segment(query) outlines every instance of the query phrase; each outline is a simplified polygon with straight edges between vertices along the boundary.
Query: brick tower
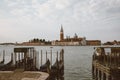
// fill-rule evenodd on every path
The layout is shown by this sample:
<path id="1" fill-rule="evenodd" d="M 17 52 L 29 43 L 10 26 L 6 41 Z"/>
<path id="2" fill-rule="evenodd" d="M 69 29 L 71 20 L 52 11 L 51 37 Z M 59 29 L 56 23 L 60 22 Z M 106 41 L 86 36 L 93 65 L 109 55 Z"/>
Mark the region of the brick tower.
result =
<path id="1" fill-rule="evenodd" d="M 60 36 L 60 41 L 63 41 L 64 39 L 64 33 L 62 25 L 61 24 Z"/>

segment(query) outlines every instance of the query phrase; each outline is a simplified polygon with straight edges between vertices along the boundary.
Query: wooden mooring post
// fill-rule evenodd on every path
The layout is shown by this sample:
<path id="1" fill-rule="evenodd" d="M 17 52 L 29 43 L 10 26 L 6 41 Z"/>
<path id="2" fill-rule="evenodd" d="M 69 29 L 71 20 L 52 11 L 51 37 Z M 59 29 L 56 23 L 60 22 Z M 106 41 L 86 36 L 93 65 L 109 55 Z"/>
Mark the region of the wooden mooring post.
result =
<path id="1" fill-rule="evenodd" d="M 97 47 L 96 46 L 95 51 L 92 58 L 92 73 L 93 79 L 98 80 L 120 80 L 120 47 Z"/>
<path id="2" fill-rule="evenodd" d="M 0 63 L 1 64 L 3 64 L 5 61 L 5 50 L 3 50 L 3 56 L 2 54 L 3 58 L 3 59 Z"/>
<path id="3" fill-rule="evenodd" d="M 42 56 L 43 58 L 42 53 L 42 49 L 41 52 L 41 67 L 42 65 Z"/>

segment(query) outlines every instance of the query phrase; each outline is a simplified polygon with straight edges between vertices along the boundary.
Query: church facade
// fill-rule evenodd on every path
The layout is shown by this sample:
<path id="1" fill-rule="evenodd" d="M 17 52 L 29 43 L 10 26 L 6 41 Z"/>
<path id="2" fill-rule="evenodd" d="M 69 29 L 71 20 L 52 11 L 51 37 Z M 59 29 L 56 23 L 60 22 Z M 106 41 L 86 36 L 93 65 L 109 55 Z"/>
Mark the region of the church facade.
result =
<path id="1" fill-rule="evenodd" d="M 81 45 L 85 46 L 86 44 L 86 38 L 84 37 L 78 37 L 76 33 L 74 36 L 75 37 L 70 38 L 70 36 L 66 36 L 68 37 L 64 38 L 64 31 L 62 26 L 61 24 L 60 36 L 60 40 L 52 41 L 52 45 L 54 45 L 59 46 L 57 45 L 62 46 L 75 46 L 79 45 L 77 46 Z"/>

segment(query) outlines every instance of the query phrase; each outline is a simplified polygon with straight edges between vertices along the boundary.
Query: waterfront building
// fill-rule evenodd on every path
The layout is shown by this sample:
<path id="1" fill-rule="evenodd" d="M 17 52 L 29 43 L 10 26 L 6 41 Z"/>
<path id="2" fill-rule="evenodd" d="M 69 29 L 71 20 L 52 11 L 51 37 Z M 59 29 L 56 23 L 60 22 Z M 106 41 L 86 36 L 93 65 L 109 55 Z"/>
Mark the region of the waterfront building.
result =
<path id="1" fill-rule="evenodd" d="M 86 38 L 84 37 L 77 37 L 79 36 L 75 33 L 74 37 L 70 38 L 70 36 L 66 36 L 68 37 L 64 38 L 64 33 L 63 26 L 61 24 L 60 36 L 60 40 L 52 41 L 52 45 L 56 45 L 67 46 L 72 46 L 77 45 L 75 46 L 80 45 L 86 45 Z"/>
<path id="2" fill-rule="evenodd" d="M 87 45 L 94 46 L 101 45 L 101 40 L 88 40 L 86 41 Z"/>
<path id="3" fill-rule="evenodd" d="M 120 41 L 115 40 L 113 41 L 108 41 L 103 44 L 105 45 L 120 45 Z"/>

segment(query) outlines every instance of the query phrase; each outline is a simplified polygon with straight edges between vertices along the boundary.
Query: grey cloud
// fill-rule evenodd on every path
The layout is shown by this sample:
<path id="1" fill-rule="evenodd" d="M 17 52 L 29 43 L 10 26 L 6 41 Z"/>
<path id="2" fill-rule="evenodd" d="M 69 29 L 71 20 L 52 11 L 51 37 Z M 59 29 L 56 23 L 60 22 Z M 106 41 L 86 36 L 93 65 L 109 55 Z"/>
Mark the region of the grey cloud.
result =
<path id="1" fill-rule="evenodd" d="M 63 24 L 65 35 L 69 35 L 73 36 L 75 32 L 79 34 L 79 36 L 86 36 L 88 40 L 89 39 L 98 39 L 105 40 L 109 39 L 112 40 L 112 37 L 115 39 L 119 39 L 120 41 L 119 35 L 120 33 L 118 29 L 120 29 L 119 27 L 120 23 L 120 0 L 43 0 L 18 0 L 5 0 L 5 9 L 2 9 L 1 8 L 0 14 L 2 11 L 2 15 L 1 13 L 0 16 L 4 16 L 10 15 L 14 17 L 8 17 L 4 18 L 8 21 L 8 24 L 0 24 L 0 25 L 10 27 L 13 29 L 13 33 L 16 34 L 20 35 L 18 36 L 23 35 L 23 33 L 17 33 L 15 32 L 20 30 L 24 32 L 25 32 L 24 35 L 28 36 L 27 37 L 27 38 L 24 36 L 20 38 L 26 39 L 36 36 L 34 37 L 39 37 L 51 39 L 59 39 L 59 33 L 60 25 Z M 7 13 L 3 15 L 3 12 L 7 11 L 8 8 L 8 13 Z M 1 17 L 0 20 L 4 21 L 3 20 Z M 26 30 L 29 29 L 27 32 L 24 30 Z M 106 35 L 111 35 L 113 36 L 108 36 Z M 17 28 L 18 26 L 19 28 L 19 29 Z M 108 38 L 104 38 L 105 37 L 106 37 Z M 56 36 L 55 34 L 56 32 Z"/>
<path id="2" fill-rule="evenodd" d="M 120 14 L 120 6 L 118 7 L 114 7 L 107 10 L 108 14 Z"/>

